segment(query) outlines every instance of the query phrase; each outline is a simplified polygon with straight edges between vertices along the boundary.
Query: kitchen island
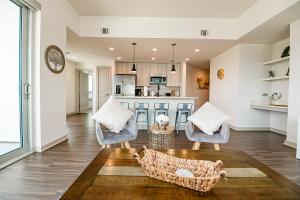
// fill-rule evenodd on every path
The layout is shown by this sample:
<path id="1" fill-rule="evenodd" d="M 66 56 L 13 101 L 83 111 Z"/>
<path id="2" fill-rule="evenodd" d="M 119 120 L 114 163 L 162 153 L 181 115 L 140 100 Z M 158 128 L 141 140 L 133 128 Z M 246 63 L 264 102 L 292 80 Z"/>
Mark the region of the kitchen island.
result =
<path id="1" fill-rule="evenodd" d="M 174 126 L 175 122 L 177 106 L 180 103 L 192 103 L 194 106 L 196 98 L 198 97 L 187 97 L 167 96 L 158 96 L 160 97 L 154 96 L 145 96 L 147 97 L 141 96 L 114 96 L 114 98 L 120 102 L 127 102 L 129 103 L 129 107 L 133 112 L 134 110 L 134 104 L 135 102 L 144 103 L 149 103 L 149 125 L 153 125 L 154 123 L 154 104 L 157 103 L 169 103 L 169 111 L 170 125 Z M 146 125 L 141 123 L 139 125 L 138 123 L 139 129 L 146 129 Z M 183 130 L 185 126 L 181 126 L 180 129 Z M 142 119 L 141 117 L 140 120 Z"/>

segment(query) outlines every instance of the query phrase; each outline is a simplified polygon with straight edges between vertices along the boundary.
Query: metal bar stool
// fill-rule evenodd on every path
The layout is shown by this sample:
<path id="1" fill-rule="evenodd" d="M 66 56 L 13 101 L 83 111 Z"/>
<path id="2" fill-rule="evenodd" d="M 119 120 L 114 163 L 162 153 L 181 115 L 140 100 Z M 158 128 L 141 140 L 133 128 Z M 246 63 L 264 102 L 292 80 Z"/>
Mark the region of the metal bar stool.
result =
<path id="1" fill-rule="evenodd" d="M 147 129 L 148 131 L 149 125 L 149 103 L 145 103 L 135 102 L 134 105 L 136 119 L 136 123 L 146 123 Z M 138 119 L 141 114 L 145 116 L 145 121 L 141 120 L 140 122 Z"/>
<path id="2" fill-rule="evenodd" d="M 168 117 L 169 103 L 155 103 L 154 106 L 154 111 L 155 109 L 154 114 L 154 122 L 155 124 L 155 119 L 157 115 L 162 114 L 167 115 Z"/>
<path id="3" fill-rule="evenodd" d="M 187 118 L 191 115 L 193 108 L 193 104 L 191 103 L 179 103 L 177 106 L 176 116 L 175 120 L 175 124 L 176 132 L 178 133 L 180 125 L 183 124 L 187 123 Z M 182 121 L 182 116 L 185 116 L 185 121 Z"/>
<path id="4" fill-rule="evenodd" d="M 129 103 L 127 102 L 120 102 L 120 104 L 121 104 L 129 109 Z"/>

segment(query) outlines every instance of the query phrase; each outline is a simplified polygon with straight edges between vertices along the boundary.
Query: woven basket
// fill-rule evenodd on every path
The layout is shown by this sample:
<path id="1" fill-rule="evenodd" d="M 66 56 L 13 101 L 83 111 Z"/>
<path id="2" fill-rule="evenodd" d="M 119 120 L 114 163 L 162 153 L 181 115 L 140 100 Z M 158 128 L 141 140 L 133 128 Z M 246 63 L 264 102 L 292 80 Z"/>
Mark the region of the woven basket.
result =
<path id="1" fill-rule="evenodd" d="M 186 187 L 195 190 L 203 192 L 207 192 L 219 181 L 221 177 L 225 177 L 226 173 L 223 169 L 223 162 L 219 160 L 215 162 L 208 161 L 202 160 L 191 160 L 179 158 L 174 157 L 154 150 L 148 149 L 144 146 L 143 148 L 144 152 L 144 156 L 142 159 L 139 154 L 135 153 L 136 158 L 139 163 L 143 169 L 146 175 L 152 178 Z M 183 169 L 188 169 L 193 173 L 194 177 L 192 178 L 179 176 L 175 174 L 175 171 L 180 168 Z"/>

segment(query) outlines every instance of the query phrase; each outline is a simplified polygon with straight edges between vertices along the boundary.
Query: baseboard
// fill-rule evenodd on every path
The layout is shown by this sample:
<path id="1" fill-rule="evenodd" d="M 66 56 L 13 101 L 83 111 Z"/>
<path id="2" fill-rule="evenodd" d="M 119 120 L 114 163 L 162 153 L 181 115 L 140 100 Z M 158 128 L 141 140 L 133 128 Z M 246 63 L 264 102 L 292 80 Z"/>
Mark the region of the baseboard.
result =
<path id="1" fill-rule="evenodd" d="M 236 131 L 270 131 L 270 128 L 268 127 L 239 127 L 231 125 L 227 125 L 230 126 L 228 127 Z"/>
<path id="2" fill-rule="evenodd" d="M 36 152 L 42 152 L 58 144 L 67 140 L 68 139 L 68 135 L 66 135 L 54 141 L 42 146 L 43 147 L 35 147 Z"/>
<path id="3" fill-rule="evenodd" d="M 25 157 L 30 155 L 30 154 L 34 153 L 34 151 L 31 151 L 27 152 L 17 156 L 10 160 L 0 164 L 0 169 L 1 169 L 10 165 L 20 160 Z"/>
<path id="4" fill-rule="evenodd" d="M 71 113 L 67 113 L 66 116 L 68 116 L 73 115 L 78 113 L 76 112 L 69 112 Z"/>
<path id="5" fill-rule="evenodd" d="M 270 131 L 273 132 L 283 135 L 287 135 L 286 131 L 278 130 L 280 129 L 270 128 Z"/>
<path id="6" fill-rule="evenodd" d="M 230 128 L 236 131 L 242 131 L 240 132 L 249 131 L 269 131 L 277 133 L 282 135 L 286 135 L 286 131 L 284 131 L 277 129 L 269 127 L 238 127 L 231 125 L 229 125 Z"/>
<path id="7" fill-rule="evenodd" d="M 296 149 L 297 148 L 297 144 L 293 142 L 286 140 L 285 140 L 283 144 L 285 145 Z"/>

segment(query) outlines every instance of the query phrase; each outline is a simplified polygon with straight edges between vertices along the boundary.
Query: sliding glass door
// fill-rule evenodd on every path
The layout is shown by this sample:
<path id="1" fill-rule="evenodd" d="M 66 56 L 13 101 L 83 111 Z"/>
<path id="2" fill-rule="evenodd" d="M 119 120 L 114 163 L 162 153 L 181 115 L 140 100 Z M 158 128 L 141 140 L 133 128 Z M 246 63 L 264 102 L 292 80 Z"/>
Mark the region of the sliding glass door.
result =
<path id="1" fill-rule="evenodd" d="M 1 29 L 0 34 L 0 70 L 0 89 L 1 93 L 0 100 L 0 163 L 4 162 L 28 151 L 28 96 L 29 88 L 27 82 L 27 30 L 28 12 L 27 8 L 17 1 L 9 0 L 0 0 L 0 25 Z"/>

